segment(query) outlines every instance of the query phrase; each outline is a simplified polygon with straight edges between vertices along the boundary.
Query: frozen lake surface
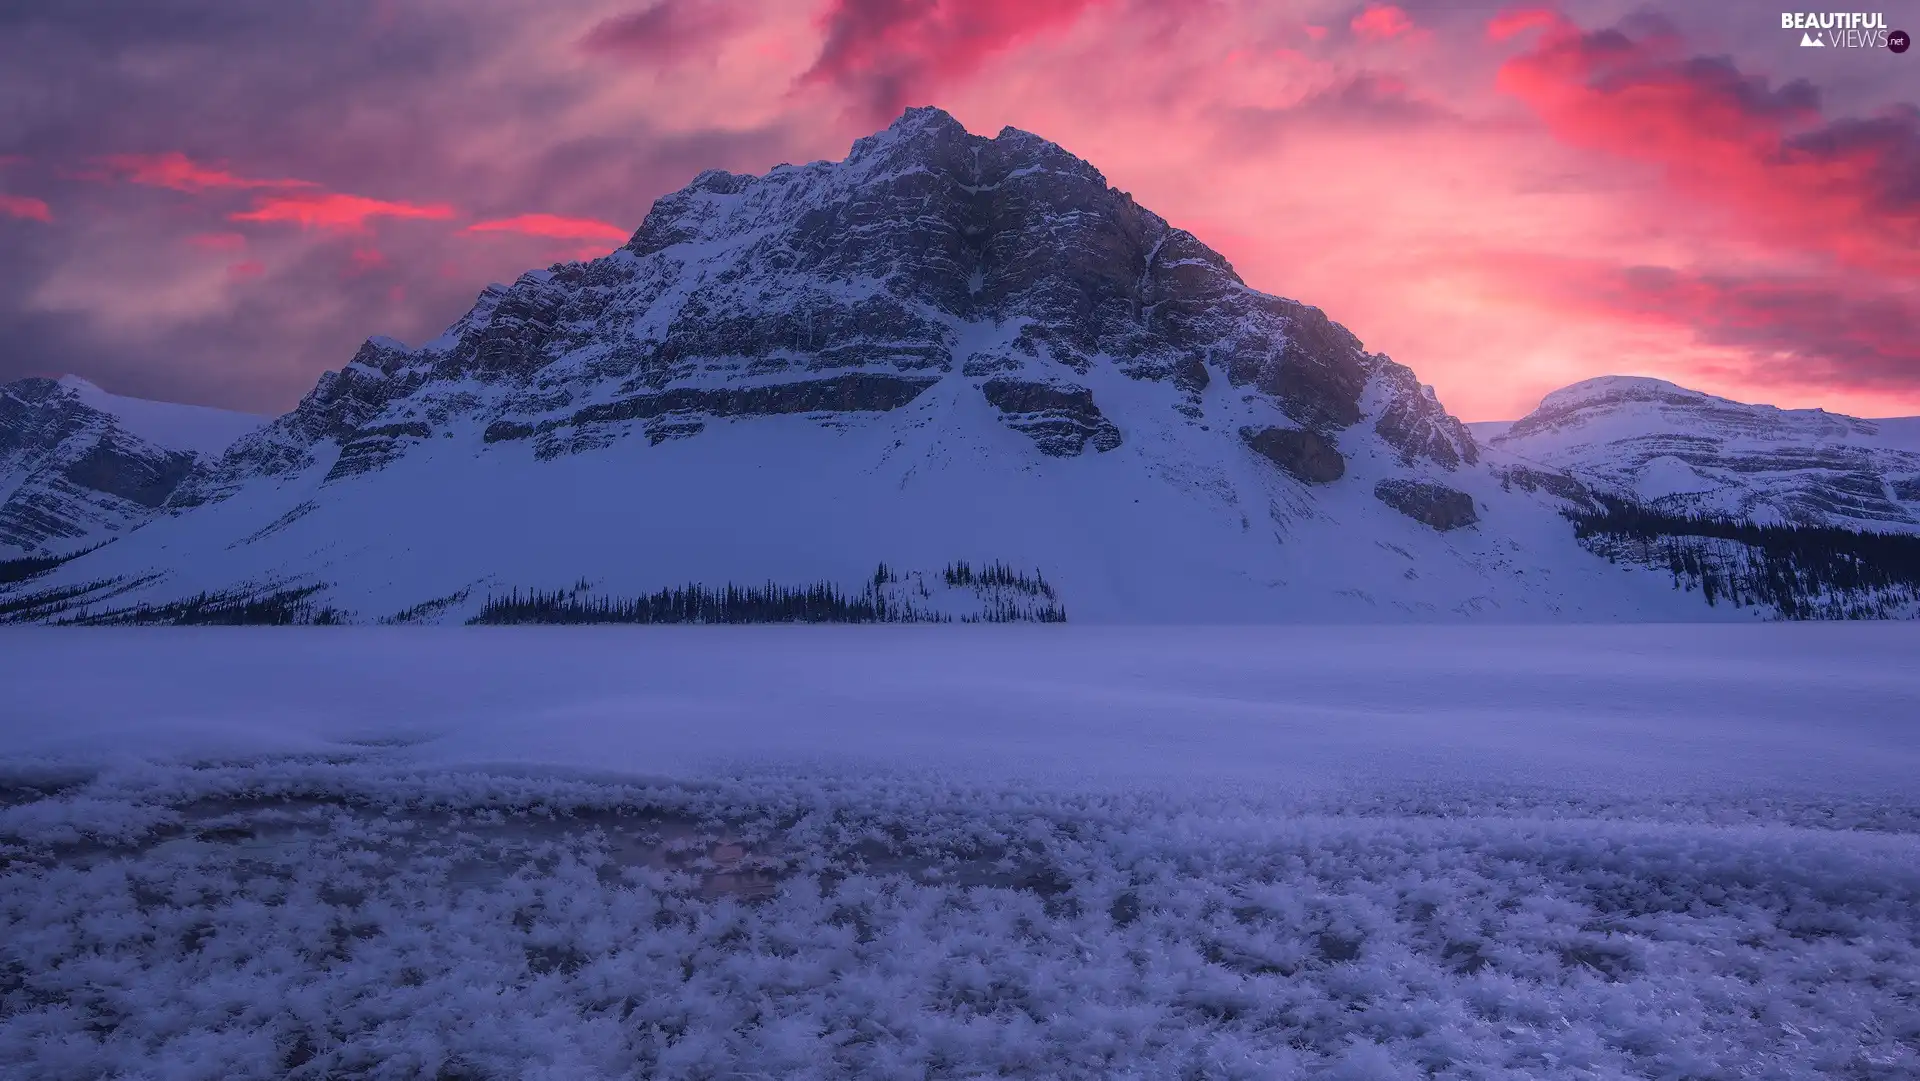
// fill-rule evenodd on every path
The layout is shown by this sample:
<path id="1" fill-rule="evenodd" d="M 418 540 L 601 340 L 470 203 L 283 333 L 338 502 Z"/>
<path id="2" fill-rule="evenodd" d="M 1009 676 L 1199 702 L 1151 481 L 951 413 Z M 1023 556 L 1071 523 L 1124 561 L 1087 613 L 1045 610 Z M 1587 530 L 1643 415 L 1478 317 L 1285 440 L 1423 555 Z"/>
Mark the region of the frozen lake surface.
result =
<path id="1" fill-rule="evenodd" d="M 1920 1059 L 1920 626 L 1871 625 L 1549 627 L 366 629 L 0 632 L 0 1077 L 899 1078 L 913 1077 L 1370 1078 L 1916 1077 Z"/>

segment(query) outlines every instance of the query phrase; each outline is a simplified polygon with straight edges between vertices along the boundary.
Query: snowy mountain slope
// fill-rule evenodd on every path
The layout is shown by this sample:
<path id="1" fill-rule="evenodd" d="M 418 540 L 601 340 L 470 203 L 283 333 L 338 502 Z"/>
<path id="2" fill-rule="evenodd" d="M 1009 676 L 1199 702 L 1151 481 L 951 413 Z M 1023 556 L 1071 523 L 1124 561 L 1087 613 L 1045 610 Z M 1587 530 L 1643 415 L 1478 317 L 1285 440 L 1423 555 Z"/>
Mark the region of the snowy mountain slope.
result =
<path id="1" fill-rule="evenodd" d="M 60 380 L 26 379 L 0 387 L 0 558 L 59 556 L 97 545 L 148 520 L 203 457 L 215 457 L 242 434 L 267 422 L 267 418 L 208 408 L 142 400 L 110 394 L 84 380 L 70 376 Z"/>
<path id="2" fill-rule="evenodd" d="M 161 447 L 188 451 L 210 458 L 217 458 L 239 438 L 268 424 L 273 417 L 196 405 L 158 401 L 113 394 L 78 376 L 68 375 L 57 380 L 60 386 L 74 392 L 82 404 L 111 415 L 130 433 Z"/>
<path id="3" fill-rule="evenodd" d="M 1592 487 L 1672 512 L 1720 515 L 1767 523 L 1837 526 L 1852 529 L 1920 533 L 1920 424 L 1913 418 L 1865 420 L 1818 410 L 1789 410 L 1730 401 L 1655 379 L 1616 376 L 1587 380 L 1549 394 L 1532 414 L 1509 424 L 1475 425 L 1474 432 L 1490 446 L 1552 468 L 1570 471 Z"/>
<path id="4" fill-rule="evenodd" d="M 1920 454 L 1920 417 L 1892 417 L 1888 418 L 1874 418 L 1869 421 L 1878 431 L 1878 439 L 1884 446 Z"/>
<path id="5" fill-rule="evenodd" d="M 149 528 L 0 596 L 0 614 L 16 619 L 197 617 L 200 604 L 263 597 L 301 619 L 463 620 L 516 590 L 562 592 L 586 605 L 683 585 L 797 588 L 820 582 L 938 615 L 983 617 L 997 601 L 978 585 L 952 586 L 940 570 L 956 560 L 1042 574 L 1072 620 L 1642 619 L 1720 616 L 1645 568 L 1616 568 L 1575 544 L 1553 485 L 1510 485 L 1511 455 L 1487 455 L 1407 368 L 1372 352 L 1317 309 L 1250 290 L 1218 254 L 1110 187 L 1091 165 L 1024 131 L 978 138 L 940 110 L 915 109 L 838 161 L 779 167 L 761 178 L 710 171 L 656 203 L 628 245 L 598 261 L 558 265 L 485 290 L 469 314 L 421 349 L 374 338 L 290 413 L 239 439 L 218 462 L 185 478 Z"/>

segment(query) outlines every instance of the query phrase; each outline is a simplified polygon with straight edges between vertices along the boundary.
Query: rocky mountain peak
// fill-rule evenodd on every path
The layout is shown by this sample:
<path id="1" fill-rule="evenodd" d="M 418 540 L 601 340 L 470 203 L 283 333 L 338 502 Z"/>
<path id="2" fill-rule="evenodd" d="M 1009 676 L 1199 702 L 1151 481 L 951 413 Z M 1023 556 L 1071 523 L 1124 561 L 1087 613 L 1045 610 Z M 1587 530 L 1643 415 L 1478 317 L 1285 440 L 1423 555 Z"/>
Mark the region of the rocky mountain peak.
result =
<path id="1" fill-rule="evenodd" d="M 710 170 L 655 202 L 629 244 L 606 258 L 527 272 L 510 286 L 490 286 L 448 332 L 419 350 L 373 339 L 296 410 L 180 498 L 200 500 L 254 473 L 304 469 L 316 440 L 371 443 L 343 456 L 359 469 L 380 467 L 457 415 L 478 409 L 488 444 L 532 440 L 540 457 L 595 450 L 637 427 L 652 441 L 693 436 L 711 418 L 838 407 L 867 412 L 897 408 L 945 378 L 964 379 L 1046 455 L 1103 452 L 1120 444 L 1125 430 L 1105 415 L 1090 382 L 1097 367 L 1176 388 L 1175 408 L 1192 424 L 1205 424 L 1204 391 L 1217 379 L 1270 414 L 1231 420 L 1334 434 L 1365 421 L 1403 457 L 1449 468 L 1478 457 L 1470 435 L 1406 369 L 1375 353 L 1316 308 L 1250 290 L 1220 255 L 1108 184 L 1099 170 L 1046 139 L 1008 127 L 992 138 L 973 135 L 943 110 L 916 107 L 884 131 L 857 141 L 844 161 L 777 167 L 761 177 Z"/>

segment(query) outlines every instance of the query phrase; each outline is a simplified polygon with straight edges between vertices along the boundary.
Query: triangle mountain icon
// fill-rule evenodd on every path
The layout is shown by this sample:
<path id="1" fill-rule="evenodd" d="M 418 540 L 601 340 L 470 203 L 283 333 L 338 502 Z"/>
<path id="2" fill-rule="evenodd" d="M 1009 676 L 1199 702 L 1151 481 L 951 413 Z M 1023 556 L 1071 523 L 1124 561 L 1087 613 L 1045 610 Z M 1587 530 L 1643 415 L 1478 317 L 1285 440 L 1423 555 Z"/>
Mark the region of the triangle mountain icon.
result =
<path id="1" fill-rule="evenodd" d="M 1824 47 L 1824 42 L 1818 38 L 1814 38 L 1810 33 L 1803 32 L 1802 47 Z"/>

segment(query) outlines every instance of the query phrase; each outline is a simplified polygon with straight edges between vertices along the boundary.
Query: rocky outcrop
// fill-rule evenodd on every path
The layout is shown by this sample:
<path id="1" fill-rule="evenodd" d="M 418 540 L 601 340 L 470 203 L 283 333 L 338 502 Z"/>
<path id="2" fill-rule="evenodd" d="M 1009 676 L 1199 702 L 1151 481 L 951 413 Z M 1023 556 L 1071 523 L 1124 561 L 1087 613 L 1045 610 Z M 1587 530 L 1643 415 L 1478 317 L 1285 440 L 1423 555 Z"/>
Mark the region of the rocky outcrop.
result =
<path id="1" fill-rule="evenodd" d="M 1417 521 L 1442 532 L 1475 524 L 1478 518 L 1471 495 L 1436 483 L 1391 479 L 1378 482 L 1373 493 L 1381 502 Z"/>
<path id="2" fill-rule="evenodd" d="M 646 426 L 651 443 L 697 435 L 705 426 L 697 417 L 742 417 L 821 412 L 884 412 L 909 404 L 938 380 L 873 373 L 860 373 L 829 378 L 745 387 L 700 388 L 686 387 L 586 406 L 570 414 L 534 423 L 497 419 L 486 428 L 483 438 L 488 444 L 525 439 L 565 428 L 592 429 L 638 420 L 672 417 L 673 422 Z M 569 443 L 575 449 L 587 449 L 585 444 Z"/>
<path id="3" fill-rule="evenodd" d="M 66 479 L 83 488 L 121 498 L 151 509 L 160 507 L 195 465 L 196 459 L 192 453 L 165 451 L 121 433 L 110 431 L 63 471 Z"/>
<path id="4" fill-rule="evenodd" d="M 1519 467 L 1508 467 L 1496 471 L 1504 488 L 1515 488 L 1528 492 L 1543 492 L 1586 510 L 1596 505 L 1592 492 L 1572 474 Z"/>
<path id="5" fill-rule="evenodd" d="M 354 430 L 324 479 L 326 483 L 335 482 L 380 468 L 404 455 L 411 443 L 429 438 L 433 433 L 427 424 L 416 421 L 377 425 Z"/>
<path id="6" fill-rule="evenodd" d="M 1322 485 L 1339 479 L 1345 474 L 1345 459 L 1331 440 L 1311 430 L 1271 428 L 1260 430 L 1245 428 L 1240 434 L 1250 448 L 1299 480 Z"/>
<path id="7" fill-rule="evenodd" d="M 739 388 L 682 388 L 583 408 L 567 420 L 576 425 L 650 418 L 669 413 L 702 413 L 720 417 L 772 415 L 826 411 L 886 411 L 907 405 L 937 381 L 929 378 L 909 378 L 876 373 L 863 373 L 831 378 Z"/>
<path id="8" fill-rule="evenodd" d="M 1082 454 L 1090 446 L 1097 452 L 1111 451 L 1121 445 L 1122 436 L 1118 428 L 1099 411 L 1088 388 L 994 377 L 980 386 L 988 402 L 1001 412 L 1006 425 L 1030 437 L 1041 452 L 1058 458 Z"/>
<path id="9" fill-rule="evenodd" d="M 1375 432 L 1397 449 L 1405 462 L 1423 459 L 1450 469 L 1479 461 L 1479 451 L 1470 431 L 1442 407 L 1431 387 L 1421 384 L 1409 368 L 1383 359 L 1379 369 L 1378 384 L 1382 391 L 1383 404 L 1374 426 Z"/>
<path id="10" fill-rule="evenodd" d="M 298 473 L 315 466 L 324 452 L 339 451 L 325 478 L 335 481 L 368 472 L 396 459 L 403 448 L 395 446 L 393 432 L 421 432 L 419 424 L 404 416 L 377 421 L 390 404 L 405 398 L 425 382 L 428 374 L 400 344 L 383 339 L 369 339 L 344 369 L 324 374 L 294 410 L 235 442 L 221 458 L 183 483 L 168 500 L 169 507 L 183 509 L 226 497 L 250 478 Z M 363 427 L 370 429 L 366 438 L 355 446 Z"/>

